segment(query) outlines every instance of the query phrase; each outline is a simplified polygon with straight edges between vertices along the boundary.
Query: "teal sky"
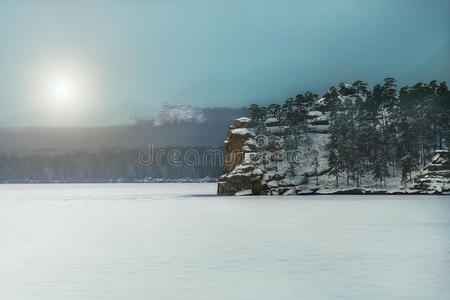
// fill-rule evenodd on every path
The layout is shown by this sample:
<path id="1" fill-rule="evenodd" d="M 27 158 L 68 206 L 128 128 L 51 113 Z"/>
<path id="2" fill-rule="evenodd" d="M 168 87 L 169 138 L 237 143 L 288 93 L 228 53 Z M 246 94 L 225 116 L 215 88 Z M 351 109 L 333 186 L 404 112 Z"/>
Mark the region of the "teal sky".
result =
<path id="1" fill-rule="evenodd" d="M 341 1 L 337 0 L 295 1 L 85 1 L 16 1 L 0 0 L 0 126 L 59 125 L 106 125 L 123 123 L 132 115 L 145 118 L 151 116 L 163 102 L 175 103 L 184 102 L 199 106 L 239 106 L 280 101 L 299 92 L 309 90 L 322 94 L 328 86 L 360 79 L 371 84 L 382 81 L 384 77 L 395 77 L 402 84 L 433 80 L 450 81 L 450 46 L 449 39 L 450 17 L 450 1 L 392 1 Z M 68 75 L 68 80 L 76 84 L 77 93 L 72 95 L 71 105 L 53 108 L 42 82 L 51 75 L 50 69 Z"/>

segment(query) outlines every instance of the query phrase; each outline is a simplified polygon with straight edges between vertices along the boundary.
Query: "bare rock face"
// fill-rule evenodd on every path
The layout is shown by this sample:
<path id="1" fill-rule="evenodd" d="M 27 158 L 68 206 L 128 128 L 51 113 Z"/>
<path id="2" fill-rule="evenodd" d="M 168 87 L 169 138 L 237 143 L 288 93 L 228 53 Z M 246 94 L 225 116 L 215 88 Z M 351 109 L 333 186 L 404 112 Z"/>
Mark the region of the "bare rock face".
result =
<path id="1" fill-rule="evenodd" d="M 450 194 L 450 158 L 449 151 L 445 150 L 437 150 L 432 160 L 432 162 L 424 167 L 422 172 L 414 178 L 413 184 L 413 188 L 427 194 Z"/>
<path id="2" fill-rule="evenodd" d="M 243 195 L 251 192 L 257 178 L 252 175 L 253 168 L 251 164 L 246 164 L 244 161 L 246 153 L 250 153 L 255 150 L 256 144 L 254 141 L 255 133 L 254 129 L 250 127 L 250 119 L 245 117 L 237 119 L 227 132 L 227 138 L 224 143 L 226 150 L 224 172 L 225 174 L 220 177 L 219 178 L 217 195 L 233 195 L 241 193 Z"/>
<path id="3" fill-rule="evenodd" d="M 278 120 L 274 118 L 267 119 L 264 123 L 264 128 L 254 128 L 250 119 L 245 117 L 236 119 L 234 123 L 227 132 L 227 138 L 224 143 L 226 149 L 224 174 L 219 177 L 217 194 L 222 195 L 293 195 L 301 190 L 300 185 L 305 182 L 305 179 L 313 173 L 310 166 L 311 154 L 322 152 L 328 139 L 328 116 L 320 112 L 314 112 L 310 117 L 306 131 L 309 135 L 309 139 L 317 142 L 310 143 L 301 151 L 286 151 L 288 142 L 295 143 L 287 133 L 289 128 L 285 126 L 281 126 Z M 301 161 L 295 166 L 289 161 L 295 153 Z M 322 175 L 328 167 L 323 161 L 319 171 Z M 302 171 L 296 172 L 295 168 Z M 303 141 L 297 141 L 299 145 Z M 305 164 L 302 168 L 301 163 Z"/>
<path id="4" fill-rule="evenodd" d="M 244 122 L 238 121 L 243 118 L 241 118 L 236 120 L 235 125 L 231 126 L 227 134 L 227 138 L 224 143 L 226 151 L 225 160 L 225 173 L 231 172 L 237 165 L 241 164 L 244 158 L 244 153 L 252 150 L 253 145 L 249 142 L 255 135 L 254 130 L 250 128 L 244 128 Z M 237 129 L 236 126 L 241 126 Z"/>

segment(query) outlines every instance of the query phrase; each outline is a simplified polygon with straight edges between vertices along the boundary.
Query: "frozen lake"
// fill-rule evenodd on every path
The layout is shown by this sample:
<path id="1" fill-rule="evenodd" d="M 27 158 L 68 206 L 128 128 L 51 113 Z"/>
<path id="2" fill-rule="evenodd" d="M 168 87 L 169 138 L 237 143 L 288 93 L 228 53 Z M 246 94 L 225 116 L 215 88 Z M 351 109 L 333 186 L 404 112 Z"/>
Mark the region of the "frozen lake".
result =
<path id="1" fill-rule="evenodd" d="M 0 185 L 0 299 L 284 299 L 450 299 L 450 196 L 338 196 L 270 197 L 216 197 L 216 184 L 63 184 L 57 185 Z"/>

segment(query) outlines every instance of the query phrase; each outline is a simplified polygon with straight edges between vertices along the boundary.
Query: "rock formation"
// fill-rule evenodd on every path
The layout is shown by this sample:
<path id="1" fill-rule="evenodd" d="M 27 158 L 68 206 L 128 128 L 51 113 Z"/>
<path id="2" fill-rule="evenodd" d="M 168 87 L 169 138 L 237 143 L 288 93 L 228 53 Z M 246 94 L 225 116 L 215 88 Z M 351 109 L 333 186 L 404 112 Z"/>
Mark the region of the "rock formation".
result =
<path id="1" fill-rule="evenodd" d="M 432 157 L 432 162 L 424 167 L 422 172 L 421 172 L 414 178 L 412 186 L 414 190 L 419 190 L 425 193 L 432 194 L 450 194 L 450 156 L 448 150 L 437 150 L 433 158 Z"/>
<path id="2" fill-rule="evenodd" d="M 287 126 L 280 126 L 276 119 L 271 118 L 264 122 L 264 128 L 255 128 L 250 118 L 244 117 L 237 119 L 227 132 L 224 174 L 218 180 L 218 195 L 299 195 L 322 194 L 450 194 L 450 159 L 448 150 L 437 150 L 430 164 L 426 165 L 421 172 L 408 183 L 406 188 L 401 187 L 399 178 L 393 178 L 391 185 L 385 189 L 379 189 L 367 184 L 361 187 L 347 186 L 336 188 L 328 166 L 326 145 L 329 137 L 328 130 L 328 114 L 318 111 L 310 111 L 308 117 L 306 131 L 298 147 L 293 150 L 289 150 L 287 144 L 289 136 Z"/>
<path id="3" fill-rule="evenodd" d="M 262 134 L 257 134 L 249 118 L 238 118 L 228 131 L 225 143 L 226 151 L 224 173 L 218 180 L 218 195 L 245 195 L 249 194 L 262 195 L 278 195 L 302 193 L 312 193 L 314 189 L 319 190 L 318 186 L 309 187 L 308 181 L 314 181 L 314 177 L 326 175 L 328 169 L 328 165 L 323 155 L 328 137 L 328 122 L 327 115 L 319 111 L 314 111 L 309 114 L 307 130 L 300 142 L 304 144 L 292 150 L 287 149 L 288 126 L 280 126 L 277 120 L 273 118 L 268 119 L 264 124 L 264 128 L 257 129 Z M 316 161 L 316 166 L 310 163 Z"/>

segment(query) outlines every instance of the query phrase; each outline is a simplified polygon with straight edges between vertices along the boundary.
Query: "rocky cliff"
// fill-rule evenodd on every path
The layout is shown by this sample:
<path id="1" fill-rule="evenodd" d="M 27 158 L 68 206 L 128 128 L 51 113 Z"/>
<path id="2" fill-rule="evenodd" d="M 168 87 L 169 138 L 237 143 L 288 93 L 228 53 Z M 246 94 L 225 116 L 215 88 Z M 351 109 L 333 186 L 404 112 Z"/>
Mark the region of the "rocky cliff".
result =
<path id="1" fill-rule="evenodd" d="M 324 183 L 325 178 L 329 170 L 325 154 L 325 146 L 328 140 L 328 115 L 319 111 L 313 111 L 309 113 L 305 132 L 300 138 L 298 147 L 293 148 L 287 146 L 290 136 L 289 127 L 280 125 L 276 119 L 272 118 L 265 121 L 263 128 L 254 128 L 250 119 L 245 117 L 237 119 L 228 131 L 225 143 L 226 152 L 225 159 L 224 175 L 219 177 L 218 190 L 218 195 L 245 195 L 249 194 L 262 195 L 279 195 L 312 193 L 320 188 L 320 183 Z"/>

